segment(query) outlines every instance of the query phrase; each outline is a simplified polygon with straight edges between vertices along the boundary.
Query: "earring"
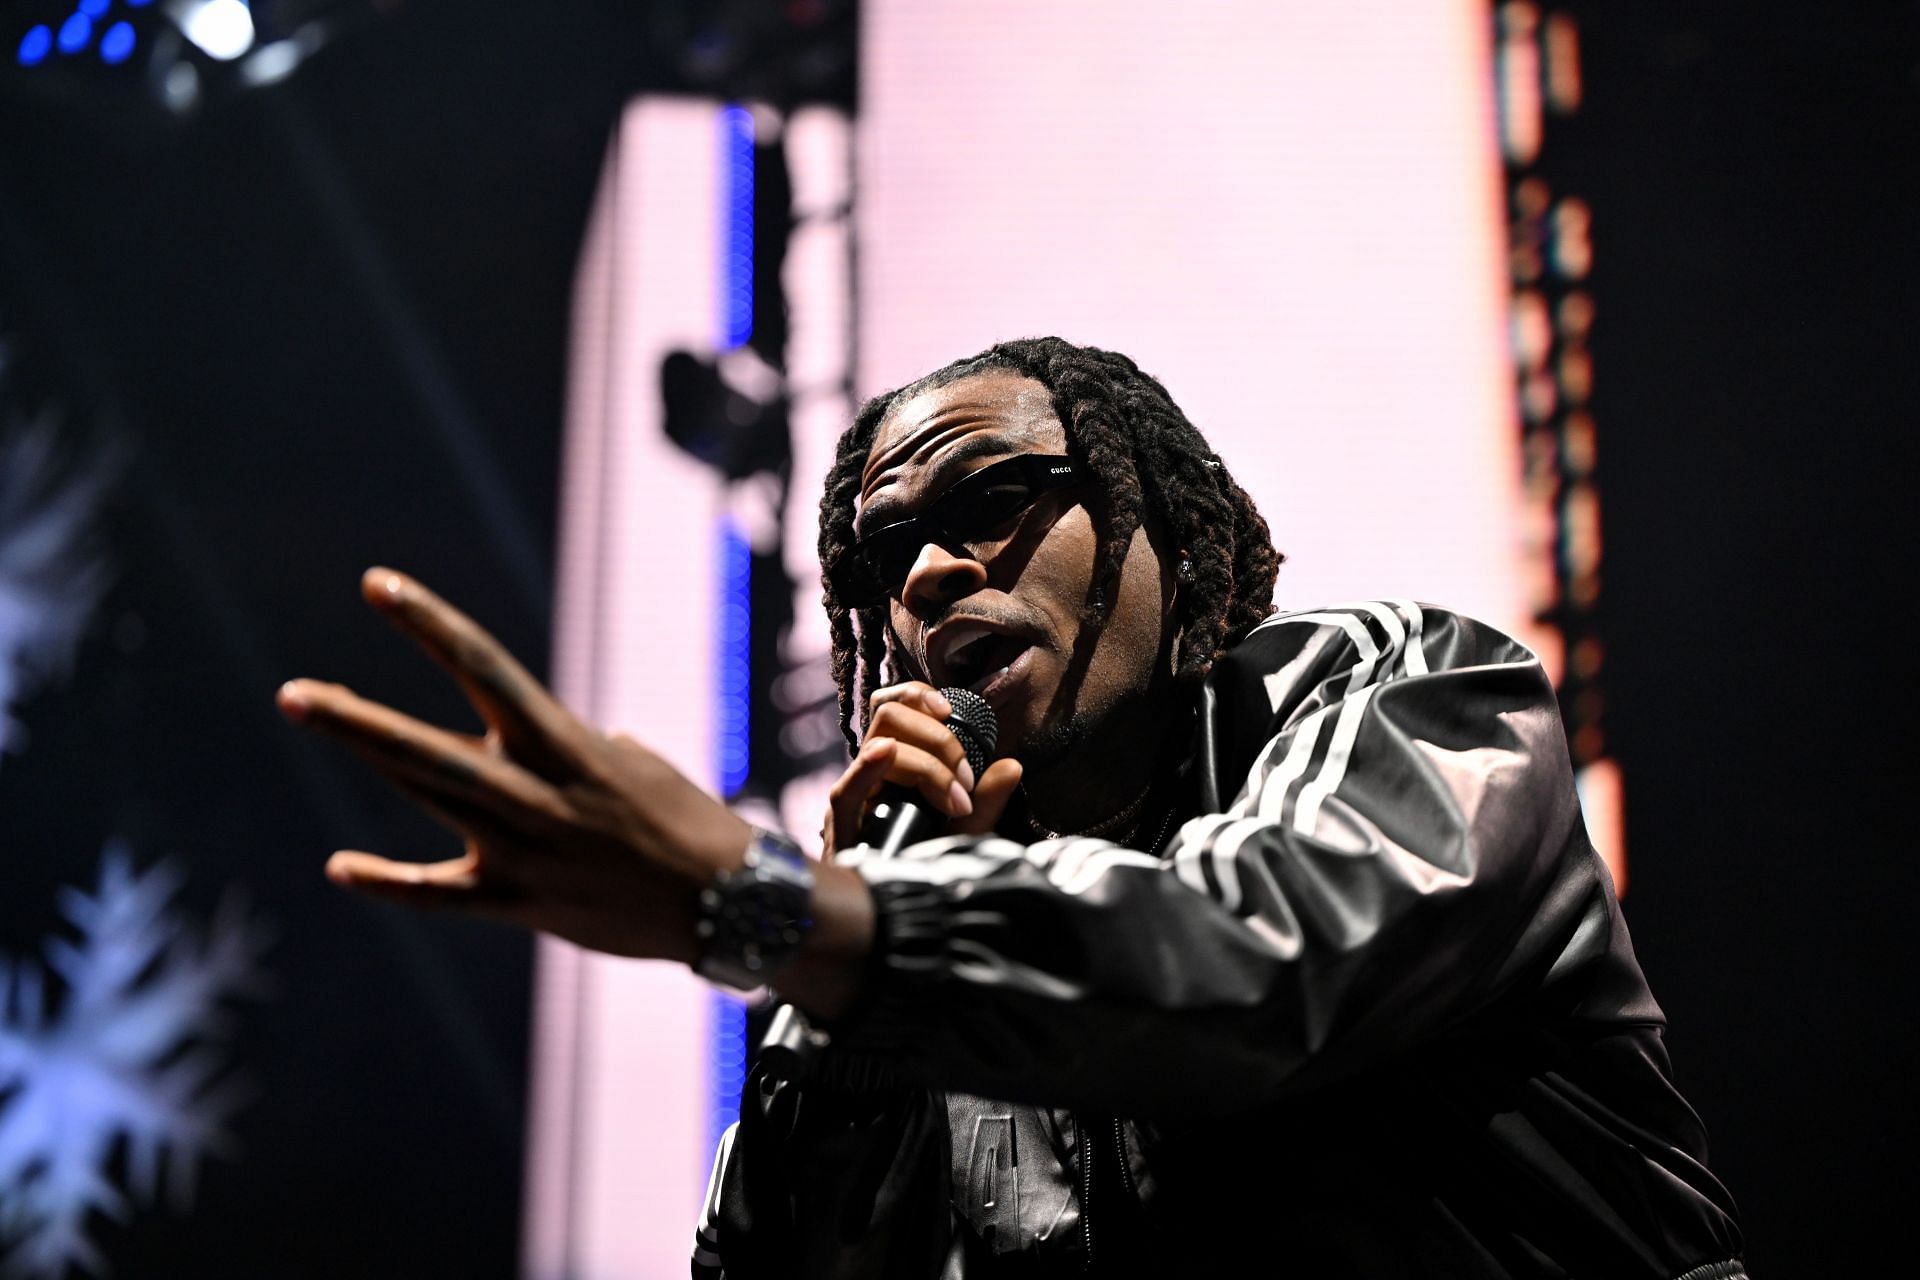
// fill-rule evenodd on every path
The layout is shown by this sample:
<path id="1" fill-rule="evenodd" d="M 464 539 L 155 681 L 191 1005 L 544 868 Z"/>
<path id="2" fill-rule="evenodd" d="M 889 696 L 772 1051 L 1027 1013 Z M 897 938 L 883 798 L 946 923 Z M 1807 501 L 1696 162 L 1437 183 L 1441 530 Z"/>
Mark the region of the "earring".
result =
<path id="1" fill-rule="evenodd" d="M 1191 559 L 1183 557 L 1180 561 L 1177 570 L 1177 579 L 1182 582 L 1192 582 L 1194 575 L 1193 563 Z"/>

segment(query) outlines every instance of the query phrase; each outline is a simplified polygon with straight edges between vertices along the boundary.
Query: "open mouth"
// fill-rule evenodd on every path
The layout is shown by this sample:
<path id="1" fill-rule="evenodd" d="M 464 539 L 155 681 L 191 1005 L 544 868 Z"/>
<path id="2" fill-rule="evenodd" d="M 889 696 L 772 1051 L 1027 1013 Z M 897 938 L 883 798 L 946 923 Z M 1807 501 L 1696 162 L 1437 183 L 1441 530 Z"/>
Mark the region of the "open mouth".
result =
<path id="1" fill-rule="evenodd" d="M 947 656 L 945 684 L 963 686 L 982 693 L 1008 671 L 1031 646 L 1028 641 L 1004 633 L 988 632 L 968 641 Z"/>

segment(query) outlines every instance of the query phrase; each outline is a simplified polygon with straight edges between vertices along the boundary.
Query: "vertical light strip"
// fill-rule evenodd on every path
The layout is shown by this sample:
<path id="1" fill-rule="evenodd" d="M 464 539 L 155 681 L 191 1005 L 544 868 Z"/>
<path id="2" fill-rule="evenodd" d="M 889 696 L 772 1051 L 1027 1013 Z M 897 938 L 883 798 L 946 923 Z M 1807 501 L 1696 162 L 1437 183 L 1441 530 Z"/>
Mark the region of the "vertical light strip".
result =
<path id="1" fill-rule="evenodd" d="M 716 564 L 719 572 L 716 657 L 717 687 L 716 765 L 723 797 L 732 798 L 747 780 L 750 753 L 751 635 L 751 548 L 746 536 L 730 518 L 723 516 L 718 525 Z M 710 1050 L 711 1092 L 708 1109 L 709 1147 L 716 1148 L 725 1128 L 736 1119 L 746 1072 L 746 1011 L 742 1000 L 716 989 L 710 995 L 712 1032 Z"/>
<path id="2" fill-rule="evenodd" d="M 721 236 L 722 254 L 719 262 L 722 284 L 719 314 L 720 349 L 725 350 L 745 345 L 752 336 L 754 309 L 754 252 L 755 220 L 754 127 L 751 112 L 737 104 L 721 109 L 718 120 L 722 180 L 725 185 L 720 204 L 724 223 Z"/>
<path id="3" fill-rule="evenodd" d="M 695 781 L 715 789 L 713 620 L 718 616 L 718 574 L 709 540 L 687 532 L 712 529 L 721 494 L 711 471 L 673 446 L 664 435 L 659 385 L 660 361 L 676 348 L 710 354 L 721 304 L 715 104 L 646 98 L 628 108 L 615 135 L 578 272 L 563 488 L 554 680 L 562 700 L 596 725 L 634 735 Z M 606 1280 L 683 1274 L 710 1157 L 712 1006 L 708 986 L 678 967 L 585 954 L 545 940 L 540 946 L 523 1267 L 531 1280 Z"/>
<path id="4" fill-rule="evenodd" d="M 718 521 L 719 609 L 714 622 L 718 642 L 717 675 L 716 771 L 722 797 L 731 800 L 746 782 L 750 767 L 751 643 L 751 550 L 746 537 L 730 516 L 722 515 Z M 721 233 L 719 332 L 722 351 L 743 346 L 752 338 L 754 314 L 755 222 L 755 131 L 750 111 L 732 104 L 718 114 Z M 746 1065 L 746 1010 L 741 1000 L 716 989 L 710 995 L 711 1038 L 710 1053 L 711 1090 L 707 1125 L 711 1148 L 736 1116 Z"/>
<path id="5" fill-rule="evenodd" d="M 1554 144 L 1582 103 L 1578 30 L 1571 16 L 1526 0 L 1504 0 L 1495 10 L 1501 133 L 1507 176 L 1515 391 L 1525 466 L 1523 481 L 1533 615 L 1540 621 L 1533 640 L 1558 691 L 1589 836 L 1611 870 L 1616 891 L 1624 893 L 1627 881 L 1622 776 L 1606 749 L 1604 695 L 1606 653 L 1598 614 L 1602 560 L 1600 495 L 1596 480 L 1598 430 L 1592 410 L 1594 368 L 1590 343 L 1596 308 L 1590 280 L 1594 259 L 1590 207 L 1578 194 L 1564 189 L 1567 171 Z"/>

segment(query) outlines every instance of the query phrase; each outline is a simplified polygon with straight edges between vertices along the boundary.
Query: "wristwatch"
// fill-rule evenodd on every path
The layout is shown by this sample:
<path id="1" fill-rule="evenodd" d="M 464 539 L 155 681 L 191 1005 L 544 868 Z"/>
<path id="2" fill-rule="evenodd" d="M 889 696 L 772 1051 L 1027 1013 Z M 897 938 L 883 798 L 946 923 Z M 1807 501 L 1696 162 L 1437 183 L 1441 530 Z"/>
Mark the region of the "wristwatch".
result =
<path id="1" fill-rule="evenodd" d="M 701 892 L 696 930 L 700 951 L 693 968 L 700 976 L 740 991 L 760 986 L 797 951 L 812 924 L 811 897 L 814 878 L 811 862 L 796 844 L 782 834 L 754 826 L 741 868 L 717 875 L 713 884 Z"/>

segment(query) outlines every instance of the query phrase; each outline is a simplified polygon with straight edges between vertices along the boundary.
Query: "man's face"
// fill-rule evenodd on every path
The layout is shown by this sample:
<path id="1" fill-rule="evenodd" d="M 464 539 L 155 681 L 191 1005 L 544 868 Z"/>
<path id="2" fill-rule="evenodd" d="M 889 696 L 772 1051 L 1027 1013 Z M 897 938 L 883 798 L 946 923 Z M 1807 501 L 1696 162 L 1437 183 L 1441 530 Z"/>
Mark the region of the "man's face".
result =
<path id="1" fill-rule="evenodd" d="M 1089 599 L 1099 541 L 1085 485 L 1051 494 L 992 534 L 963 545 L 924 545 L 890 609 L 893 659 L 906 675 L 938 685 L 962 684 L 978 689 L 999 714 L 1000 754 L 1017 755 L 1030 769 L 1054 761 L 1120 709 L 1165 685 L 1173 578 L 1145 525 L 1133 534 L 1110 613 L 1098 629 L 1082 627 L 1081 612 Z M 895 407 L 879 428 L 865 467 L 857 528 L 863 532 L 917 513 L 966 475 L 1020 453 L 1065 454 L 1068 443 L 1044 385 L 1009 372 L 995 370 L 919 394 Z"/>

